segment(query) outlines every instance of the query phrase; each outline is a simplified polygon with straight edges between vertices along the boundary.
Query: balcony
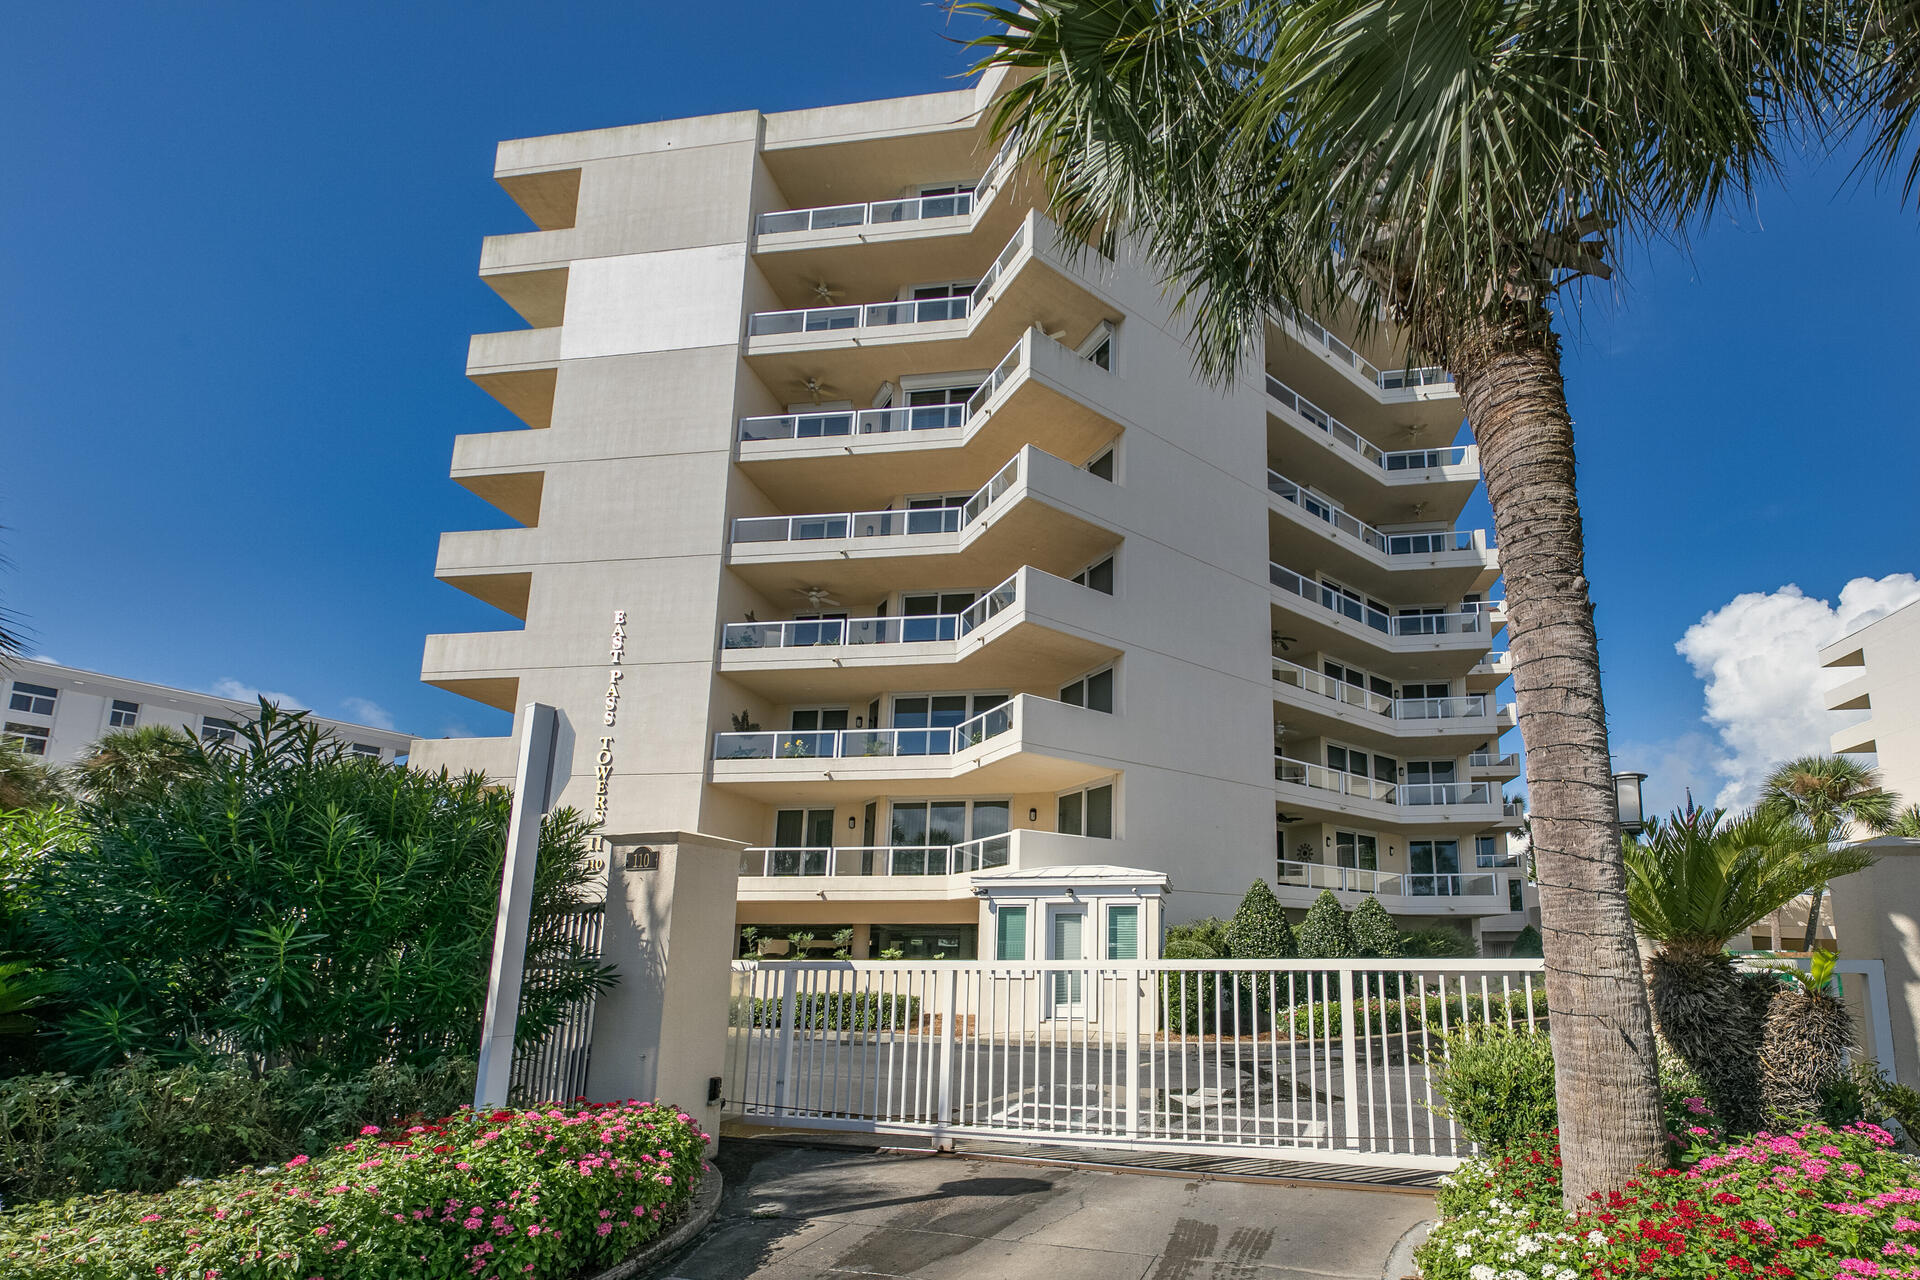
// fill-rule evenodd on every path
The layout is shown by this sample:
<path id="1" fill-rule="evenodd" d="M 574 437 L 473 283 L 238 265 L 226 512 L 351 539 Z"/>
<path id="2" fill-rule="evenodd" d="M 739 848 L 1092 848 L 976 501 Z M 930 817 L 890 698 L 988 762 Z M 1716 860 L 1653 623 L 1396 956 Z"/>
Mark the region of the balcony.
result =
<path id="1" fill-rule="evenodd" d="M 1113 631 L 1114 598 L 1030 567 L 1021 569 L 964 611 L 954 614 L 732 624 L 723 627 L 718 668 L 724 674 L 780 705 L 854 698 L 880 681 L 895 692 L 1058 684 L 1117 656 L 1120 651 L 1103 639 Z"/>
<path id="2" fill-rule="evenodd" d="M 1359 589 L 1386 594 L 1407 590 L 1405 574 L 1421 573 L 1420 589 L 1448 597 L 1484 592 L 1499 577 L 1498 556 L 1486 530 L 1415 530 L 1387 533 L 1367 523 L 1287 477 L 1270 470 L 1267 476 L 1276 540 L 1287 540 L 1289 530 L 1304 532 L 1325 540 L 1324 545 L 1339 554 L 1327 570 Z"/>
<path id="3" fill-rule="evenodd" d="M 1443 514 L 1458 513 L 1481 478 L 1477 445 L 1437 444 L 1424 448 L 1383 449 L 1280 379 L 1268 374 L 1265 378 L 1269 424 L 1269 451 L 1290 473 L 1378 520 L 1390 520 L 1414 505 Z M 1404 429 L 1393 433 L 1404 438 Z"/>
<path id="4" fill-rule="evenodd" d="M 1120 537 L 1104 520 L 1115 502 L 1115 485 L 1031 447 L 1023 449 L 961 507 L 875 510 L 736 519 L 730 538 L 730 565 L 745 580 L 770 597 L 785 598 L 799 577 L 843 600 L 876 600 L 906 581 L 995 582 L 1023 563 L 1063 577 L 1075 573 L 1118 544 Z"/>
<path id="5" fill-rule="evenodd" d="M 1363 818 L 1400 826 L 1468 823 L 1484 827 L 1506 825 L 1499 790 L 1488 782 L 1391 783 L 1276 754 L 1275 761 L 1276 789 L 1285 804 L 1344 817 Z"/>
<path id="6" fill-rule="evenodd" d="M 466 376 L 532 428 L 550 427 L 561 347 L 559 326 L 474 335 L 470 340 Z"/>
<path id="7" fill-rule="evenodd" d="M 742 787 L 763 804 L 808 803 L 861 799 L 909 785 L 915 795 L 963 795 L 995 792 L 1061 790 L 1112 775 L 1117 766 L 1107 757 L 1114 716 L 1023 693 L 960 725 L 950 728 L 716 734 L 711 779 L 717 785 Z"/>
<path id="8" fill-rule="evenodd" d="M 1027 443 L 1070 462 L 1083 462 L 1115 439 L 1123 428 L 1108 402 L 1118 391 L 1113 375 L 1036 329 L 1029 329 L 995 364 L 992 372 L 966 404 L 814 412 L 742 418 L 738 425 L 738 464 L 770 500 L 789 507 L 804 501 L 857 501 L 856 495 L 890 491 L 913 492 L 983 484 L 996 464 Z"/>
<path id="9" fill-rule="evenodd" d="M 1491 915 L 1509 912 L 1510 902 L 1500 876 L 1485 872 L 1457 874 L 1400 873 L 1282 860 L 1278 863 L 1276 894 L 1283 906 L 1309 907 L 1323 891 L 1332 891 L 1343 907 L 1351 909 L 1369 896 L 1377 899 L 1386 910 L 1395 915 L 1441 914 L 1462 915 Z"/>
<path id="10" fill-rule="evenodd" d="M 1470 778 L 1506 781 L 1519 777 L 1521 762 L 1518 753 L 1499 754 L 1491 751 L 1471 753 L 1467 759 L 1467 771 Z M 1503 708 L 1503 714 L 1510 714 L 1510 708 Z"/>
<path id="11" fill-rule="evenodd" d="M 1467 672 L 1467 683 L 1470 690 L 1491 692 L 1512 676 L 1512 663 L 1510 651 L 1489 652 Z"/>
<path id="12" fill-rule="evenodd" d="M 1451 374 L 1434 366 L 1409 369 L 1399 366 L 1384 348 L 1376 351 L 1377 364 L 1312 317 L 1283 307 L 1274 312 L 1269 322 L 1266 367 L 1335 416 L 1398 428 L 1409 433 L 1409 444 L 1430 447 L 1450 444 L 1464 413 Z"/>
<path id="13" fill-rule="evenodd" d="M 1068 866 L 1099 862 L 1112 857 L 1111 841 L 1032 829 L 1018 829 L 953 845 L 810 848 L 750 848 L 742 851 L 738 895 L 742 901 L 840 901 L 963 900 L 973 898 L 972 873 L 1004 867 Z"/>
<path id="14" fill-rule="evenodd" d="M 1467 740 L 1462 745 L 1496 736 L 1512 725 L 1484 694 L 1439 698 L 1390 698 L 1278 658 L 1273 660 L 1274 700 L 1289 709 L 1288 726 L 1304 732 L 1336 736 L 1355 730 L 1388 737 L 1403 745 L 1409 738 L 1438 749 L 1440 739 L 1458 738 Z"/>
<path id="15" fill-rule="evenodd" d="M 1401 612 L 1394 615 L 1341 593 L 1315 579 L 1270 562 L 1269 575 L 1275 609 L 1274 627 L 1296 640 L 1304 651 L 1341 653 L 1358 645 L 1395 659 L 1395 674 L 1406 680 L 1459 677 L 1490 648 L 1494 636 L 1505 626 L 1505 613 L 1499 601 L 1474 602 L 1444 613 Z"/>
<path id="16" fill-rule="evenodd" d="M 1095 254 L 1078 255 L 1061 243 L 1054 225 L 1036 213 L 1028 215 L 967 296 L 827 306 L 756 314 L 749 316 L 744 355 L 762 382 L 778 396 L 822 378 L 840 387 L 873 388 L 900 376 L 989 367 L 1035 325 L 1076 345 L 1102 321 L 1120 319 L 1122 310 L 1102 296 L 1083 270 L 1099 260 Z M 922 276 L 893 276 L 882 292 Z M 964 280 L 971 271 L 949 273 Z"/>

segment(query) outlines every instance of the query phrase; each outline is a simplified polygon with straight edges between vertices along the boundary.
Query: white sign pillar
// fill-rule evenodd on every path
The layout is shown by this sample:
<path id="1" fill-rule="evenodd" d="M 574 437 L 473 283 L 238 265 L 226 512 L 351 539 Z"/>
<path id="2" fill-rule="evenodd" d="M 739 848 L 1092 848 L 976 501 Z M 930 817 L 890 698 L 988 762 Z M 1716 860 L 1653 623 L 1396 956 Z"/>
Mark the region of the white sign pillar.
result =
<path id="1" fill-rule="evenodd" d="M 550 804 L 559 715 L 553 706 L 531 702 L 523 708 L 521 741 L 514 783 L 474 1101 L 476 1109 L 504 1106 L 508 1099 L 541 823 Z"/>

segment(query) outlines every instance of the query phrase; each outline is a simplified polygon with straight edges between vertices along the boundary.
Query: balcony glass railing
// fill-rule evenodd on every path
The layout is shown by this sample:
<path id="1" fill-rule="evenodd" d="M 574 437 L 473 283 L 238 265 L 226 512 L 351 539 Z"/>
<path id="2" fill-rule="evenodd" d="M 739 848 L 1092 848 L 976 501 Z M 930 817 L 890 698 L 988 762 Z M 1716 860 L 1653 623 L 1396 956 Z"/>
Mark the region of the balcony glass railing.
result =
<path id="1" fill-rule="evenodd" d="M 1390 472 L 1411 471 L 1466 465 L 1472 454 L 1471 446 L 1452 446 L 1443 448 L 1394 451 L 1383 451 L 1327 412 L 1269 373 L 1266 377 L 1267 394 L 1368 463 Z"/>
<path id="2" fill-rule="evenodd" d="M 1479 717 L 1485 715 L 1488 705 L 1485 695 L 1438 698 L 1395 699 L 1280 659 L 1273 661 L 1273 677 L 1276 682 L 1300 688 L 1346 705 L 1354 706 L 1383 717 L 1400 720 L 1428 720 Z"/>
<path id="3" fill-rule="evenodd" d="M 1272 562 L 1268 567 L 1272 587 L 1385 634 L 1396 636 L 1428 636 L 1481 634 L 1489 630 L 1494 601 L 1463 605 L 1459 612 L 1386 614 L 1311 578 Z"/>
<path id="4" fill-rule="evenodd" d="M 749 335 L 758 336 L 803 333 L 850 332 L 927 322 L 964 319 L 969 315 L 971 298 L 959 296 L 802 309 L 752 314 L 749 323 Z"/>
<path id="5" fill-rule="evenodd" d="M 976 601 L 966 610 L 953 614 L 728 624 L 723 630 L 722 645 L 726 650 L 805 648 L 953 641 L 967 635 L 1017 601 L 1018 585 L 1017 573 Z"/>
<path id="6" fill-rule="evenodd" d="M 1483 805 L 1493 803 L 1494 793 L 1488 783 L 1391 783 L 1276 754 L 1275 775 L 1277 781 L 1342 795 L 1397 805 L 1418 806 Z"/>
<path id="7" fill-rule="evenodd" d="M 1520 760 L 1516 752 L 1502 756 L 1491 752 L 1477 752 L 1469 755 L 1467 764 L 1471 768 L 1499 768 L 1503 769 L 1518 768 Z"/>
<path id="8" fill-rule="evenodd" d="M 1290 320 L 1301 332 L 1311 345 L 1316 345 L 1333 361 L 1354 370 L 1361 378 L 1384 390 L 1397 390 L 1411 387 L 1452 384 L 1453 374 L 1437 366 L 1383 371 L 1329 331 L 1313 318 L 1294 308 L 1282 304 L 1278 310 L 1283 319 Z"/>
<path id="9" fill-rule="evenodd" d="M 1352 516 L 1343 509 L 1275 471 L 1269 470 L 1266 477 L 1269 490 L 1306 513 L 1384 555 L 1433 555 L 1445 552 L 1485 550 L 1492 540 L 1484 530 L 1448 530 L 1388 534 Z"/>
<path id="10" fill-rule="evenodd" d="M 944 876 L 1008 865 L 1012 836 L 999 834 L 951 845 L 907 845 L 864 847 L 773 847 L 749 848 L 742 851 L 740 875 L 762 877 L 912 876 Z"/>
<path id="11" fill-rule="evenodd" d="M 975 194 L 970 190 L 963 192 L 853 204 L 764 213 L 758 216 L 755 229 L 759 234 L 836 229 L 873 225 L 884 225 L 972 214 Z"/>
<path id="12" fill-rule="evenodd" d="M 1284 887 L 1331 890 L 1400 897 L 1493 897 L 1497 890 L 1496 877 L 1488 874 L 1426 873 L 1400 873 L 1280 860 L 1276 877 L 1277 883 Z"/>
<path id="13" fill-rule="evenodd" d="M 968 407 L 960 403 L 880 409 L 828 411 L 742 418 L 739 425 L 739 439 L 744 442 L 769 440 L 825 438 L 937 429 L 964 425 L 968 415 Z"/>
<path id="14" fill-rule="evenodd" d="M 944 756 L 959 752 L 1005 733 L 1014 726 L 1014 704 L 1005 702 L 953 727 L 729 733 L 715 734 L 714 753 L 715 760 L 842 759 L 910 756 Z"/>
<path id="15" fill-rule="evenodd" d="M 734 520 L 732 535 L 733 543 L 779 543 L 854 538 L 881 538 L 958 532 L 971 524 L 1019 481 L 1021 459 L 1017 453 L 990 481 L 960 506 L 769 517 L 745 517 Z"/>

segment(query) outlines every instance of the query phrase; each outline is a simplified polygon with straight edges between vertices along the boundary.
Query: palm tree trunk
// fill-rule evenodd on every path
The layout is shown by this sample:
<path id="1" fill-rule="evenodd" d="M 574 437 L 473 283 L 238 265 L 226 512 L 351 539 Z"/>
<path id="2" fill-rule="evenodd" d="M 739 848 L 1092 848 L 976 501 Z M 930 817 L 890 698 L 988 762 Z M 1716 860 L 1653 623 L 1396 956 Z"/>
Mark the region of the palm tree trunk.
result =
<path id="1" fill-rule="evenodd" d="M 1823 895 L 1827 887 L 1824 882 L 1814 888 L 1806 926 L 1804 950 L 1811 954 L 1817 947 L 1818 929 Z"/>
<path id="2" fill-rule="evenodd" d="M 1595 633 L 1584 568 L 1582 520 L 1576 492 L 1574 446 L 1556 339 L 1542 314 L 1531 328 L 1521 316 L 1462 335 L 1449 354 L 1477 441 L 1505 577 L 1509 641 L 1532 810 L 1531 831 L 1537 869 L 1567 1206 L 1583 1205 L 1589 1192 L 1618 1188 L 1645 1162 L 1662 1160 L 1664 1137 L 1656 1048 L 1645 981 L 1627 904 Z"/>

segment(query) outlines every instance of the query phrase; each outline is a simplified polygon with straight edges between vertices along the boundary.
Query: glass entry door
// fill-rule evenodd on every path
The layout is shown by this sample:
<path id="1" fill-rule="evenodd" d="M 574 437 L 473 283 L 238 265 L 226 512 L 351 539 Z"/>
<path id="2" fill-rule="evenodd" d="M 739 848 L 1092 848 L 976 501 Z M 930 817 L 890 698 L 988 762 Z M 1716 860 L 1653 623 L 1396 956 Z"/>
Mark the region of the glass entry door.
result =
<path id="1" fill-rule="evenodd" d="M 1047 959 L 1058 961 L 1079 961 L 1085 959 L 1086 908 L 1082 907 L 1050 908 Z M 1062 1018 L 1083 1017 L 1083 973 L 1078 970 L 1054 972 L 1051 976 L 1053 1016 Z"/>

